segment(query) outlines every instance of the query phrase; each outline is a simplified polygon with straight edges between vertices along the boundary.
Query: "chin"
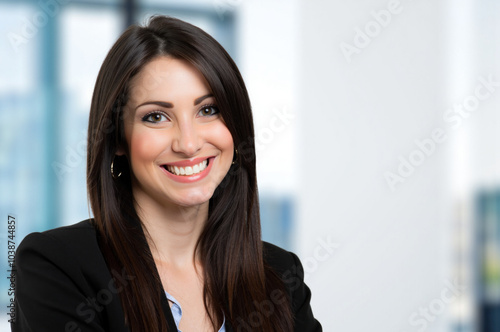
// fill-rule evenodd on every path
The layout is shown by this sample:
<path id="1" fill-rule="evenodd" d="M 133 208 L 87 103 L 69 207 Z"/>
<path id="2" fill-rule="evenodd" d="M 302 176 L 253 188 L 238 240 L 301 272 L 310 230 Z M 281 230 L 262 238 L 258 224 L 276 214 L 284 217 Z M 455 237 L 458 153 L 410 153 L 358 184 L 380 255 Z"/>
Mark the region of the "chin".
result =
<path id="1" fill-rule="evenodd" d="M 183 195 L 176 200 L 178 205 L 186 207 L 194 206 L 203 204 L 208 202 L 213 195 L 214 191 L 204 191 L 199 190 L 195 191 L 191 191 Z"/>

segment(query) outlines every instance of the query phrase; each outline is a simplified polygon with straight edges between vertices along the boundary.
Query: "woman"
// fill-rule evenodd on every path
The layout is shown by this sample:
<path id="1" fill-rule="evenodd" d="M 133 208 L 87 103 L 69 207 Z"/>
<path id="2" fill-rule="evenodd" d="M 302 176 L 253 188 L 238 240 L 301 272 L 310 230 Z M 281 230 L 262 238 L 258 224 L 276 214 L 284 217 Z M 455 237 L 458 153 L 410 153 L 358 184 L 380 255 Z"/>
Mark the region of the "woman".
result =
<path id="1" fill-rule="evenodd" d="M 296 256 L 261 240 L 256 176 L 253 122 L 248 94 L 236 65 L 225 51 L 214 39 L 198 28 L 177 19 L 158 16 L 152 18 L 146 27 L 133 26 L 124 32 L 107 55 L 97 78 L 90 114 L 88 136 L 87 179 L 89 196 L 94 218 L 66 227 L 27 236 L 18 249 L 16 260 L 17 269 L 16 322 L 12 326 L 14 331 L 210 331 L 321 331 L 321 325 L 314 319 L 310 306 L 310 291 L 304 283 L 302 266 Z"/>

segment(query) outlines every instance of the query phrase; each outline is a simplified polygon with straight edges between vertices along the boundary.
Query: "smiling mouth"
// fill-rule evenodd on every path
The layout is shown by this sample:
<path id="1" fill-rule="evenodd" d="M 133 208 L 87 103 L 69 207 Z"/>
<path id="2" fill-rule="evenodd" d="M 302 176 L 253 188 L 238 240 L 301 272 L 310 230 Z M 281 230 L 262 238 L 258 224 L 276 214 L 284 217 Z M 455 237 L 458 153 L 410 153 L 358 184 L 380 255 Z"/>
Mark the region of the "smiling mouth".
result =
<path id="1" fill-rule="evenodd" d="M 169 172 L 175 175 L 180 176 L 190 176 L 195 175 L 202 172 L 202 171 L 206 169 L 209 163 L 209 159 L 207 159 L 197 164 L 196 164 L 192 166 L 184 166 L 186 167 L 167 165 L 163 165 L 162 167 Z"/>

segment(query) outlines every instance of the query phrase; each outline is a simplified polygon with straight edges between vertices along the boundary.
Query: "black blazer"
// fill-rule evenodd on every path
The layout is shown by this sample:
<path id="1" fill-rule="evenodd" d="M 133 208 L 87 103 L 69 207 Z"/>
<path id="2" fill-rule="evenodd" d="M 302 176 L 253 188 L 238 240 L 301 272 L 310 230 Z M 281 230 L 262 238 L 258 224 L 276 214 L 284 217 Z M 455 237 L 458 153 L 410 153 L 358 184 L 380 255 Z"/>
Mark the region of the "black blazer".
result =
<path id="1" fill-rule="evenodd" d="M 110 331 L 114 332 L 129 331 L 124 325 L 124 316 L 119 297 L 121 287 L 126 286 L 131 277 L 120 271 L 110 271 L 99 248 L 93 221 L 89 219 L 73 225 L 59 228 L 40 233 L 29 234 L 20 244 L 16 253 L 15 264 L 16 271 L 15 310 L 15 323 L 10 324 L 13 332 L 57 332 Z M 310 306 L 311 291 L 304 283 L 302 266 L 296 255 L 268 243 L 264 242 L 264 258 L 283 279 L 289 292 L 295 317 L 295 331 L 306 332 L 318 332 L 323 330 L 320 324 L 314 317 Z M 257 324 L 259 319 L 265 319 L 265 315 L 280 298 L 276 297 L 271 299 L 267 306 L 263 306 L 259 317 L 255 317 L 255 322 L 238 322 L 238 326 L 231 326 L 226 320 L 226 331 L 259 331 Z M 162 294 L 162 304 L 169 331 L 177 331 L 165 294 Z M 112 274 L 117 278 L 116 285 L 112 280 Z"/>

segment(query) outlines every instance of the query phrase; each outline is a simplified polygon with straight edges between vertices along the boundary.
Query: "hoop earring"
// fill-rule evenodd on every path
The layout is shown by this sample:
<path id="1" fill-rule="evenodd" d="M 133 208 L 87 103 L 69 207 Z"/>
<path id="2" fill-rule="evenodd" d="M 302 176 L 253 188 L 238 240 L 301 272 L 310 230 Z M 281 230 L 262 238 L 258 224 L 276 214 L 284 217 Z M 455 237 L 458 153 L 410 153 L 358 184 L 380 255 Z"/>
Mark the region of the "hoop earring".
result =
<path id="1" fill-rule="evenodd" d="M 114 178 L 112 179 L 118 179 L 122 174 L 122 172 L 119 172 L 119 173 L 117 176 L 114 172 L 114 165 L 115 157 L 117 156 L 114 156 L 110 168 L 112 177 Z"/>
<path id="2" fill-rule="evenodd" d="M 234 154 L 233 158 L 232 165 L 235 165 L 237 160 L 238 160 L 238 151 L 236 148 Z"/>

